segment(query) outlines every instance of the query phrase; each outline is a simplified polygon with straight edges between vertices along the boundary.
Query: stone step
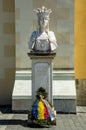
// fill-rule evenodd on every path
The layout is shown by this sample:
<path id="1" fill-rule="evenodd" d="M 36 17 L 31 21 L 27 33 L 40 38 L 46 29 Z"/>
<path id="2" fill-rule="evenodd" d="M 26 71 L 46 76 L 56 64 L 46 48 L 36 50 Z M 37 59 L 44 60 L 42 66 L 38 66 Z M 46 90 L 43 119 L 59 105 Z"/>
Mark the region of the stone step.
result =
<path id="1" fill-rule="evenodd" d="M 63 71 L 57 70 L 59 71 L 53 71 L 53 80 L 73 80 L 74 78 L 74 71 L 72 70 L 67 70 Z M 15 79 L 18 80 L 31 80 L 32 77 L 31 72 L 32 71 L 18 71 L 17 70 Z"/>
<path id="2" fill-rule="evenodd" d="M 53 82 L 53 104 L 57 112 L 70 113 L 76 113 L 76 94 L 75 81 L 73 79 L 69 80 L 70 79 L 66 80 L 60 80 L 62 79 L 58 80 L 54 79 Z M 31 95 L 32 91 L 31 86 L 31 80 L 26 78 L 28 74 L 29 74 L 30 78 L 31 77 L 31 73 L 26 73 L 20 74 L 22 73 L 17 73 L 16 76 L 16 78 L 13 92 L 12 97 L 12 110 L 15 111 L 22 111 L 29 110 L 31 108 L 32 104 Z M 23 79 L 21 78 L 23 75 Z"/>

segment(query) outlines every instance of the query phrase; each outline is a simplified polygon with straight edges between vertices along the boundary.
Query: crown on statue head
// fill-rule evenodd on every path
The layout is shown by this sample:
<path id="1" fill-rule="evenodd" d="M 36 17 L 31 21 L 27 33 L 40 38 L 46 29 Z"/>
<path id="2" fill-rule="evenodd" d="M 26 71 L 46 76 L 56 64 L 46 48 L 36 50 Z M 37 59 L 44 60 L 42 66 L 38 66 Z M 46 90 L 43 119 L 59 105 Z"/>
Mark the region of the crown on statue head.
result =
<path id="1" fill-rule="evenodd" d="M 39 18 L 42 17 L 49 17 L 50 13 L 52 12 L 51 9 L 48 9 L 43 6 L 41 7 L 43 8 L 38 8 L 35 10 L 33 11 L 36 11 Z"/>

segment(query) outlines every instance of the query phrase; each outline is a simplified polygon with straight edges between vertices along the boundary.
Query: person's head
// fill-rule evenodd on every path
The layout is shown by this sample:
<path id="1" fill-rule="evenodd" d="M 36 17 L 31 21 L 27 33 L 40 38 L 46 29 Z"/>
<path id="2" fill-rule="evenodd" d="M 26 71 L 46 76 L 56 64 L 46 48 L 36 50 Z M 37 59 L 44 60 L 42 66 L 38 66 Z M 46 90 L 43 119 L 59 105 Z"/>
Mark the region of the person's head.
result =
<path id="1" fill-rule="evenodd" d="M 52 11 L 50 10 L 52 9 L 46 10 L 48 9 L 43 6 L 42 9 L 38 8 L 39 9 L 35 10 L 37 13 L 38 20 L 38 24 L 40 28 L 44 28 L 46 30 L 50 29 L 49 28 L 49 16 Z"/>

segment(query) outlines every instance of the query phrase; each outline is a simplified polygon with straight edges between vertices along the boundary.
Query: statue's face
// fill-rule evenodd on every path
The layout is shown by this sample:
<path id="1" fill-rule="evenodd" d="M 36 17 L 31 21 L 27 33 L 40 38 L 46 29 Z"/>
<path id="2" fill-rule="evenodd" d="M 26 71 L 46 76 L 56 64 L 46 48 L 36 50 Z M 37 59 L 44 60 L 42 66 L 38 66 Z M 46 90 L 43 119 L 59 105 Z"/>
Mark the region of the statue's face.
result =
<path id="1" fill-rule="evenodd" d="M 46 27 L 48 25 L 49 21 L 49 16 L 44 16 L 46 15 L 42 16 L 39 18 L 39 23 L 41 27 Z"/>

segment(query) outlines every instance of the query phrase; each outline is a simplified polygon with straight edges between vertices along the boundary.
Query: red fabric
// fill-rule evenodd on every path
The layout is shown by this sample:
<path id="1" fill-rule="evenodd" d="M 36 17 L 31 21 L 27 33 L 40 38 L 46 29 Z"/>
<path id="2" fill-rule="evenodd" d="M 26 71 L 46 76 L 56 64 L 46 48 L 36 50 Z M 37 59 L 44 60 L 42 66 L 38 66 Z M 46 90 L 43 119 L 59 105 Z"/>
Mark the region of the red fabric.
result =
<path id="1" fill-rule="evenodd" d="M 49 115 L 46 105 L 44 103 L 44 119 L 46 119 L 50 116 Z"/>

